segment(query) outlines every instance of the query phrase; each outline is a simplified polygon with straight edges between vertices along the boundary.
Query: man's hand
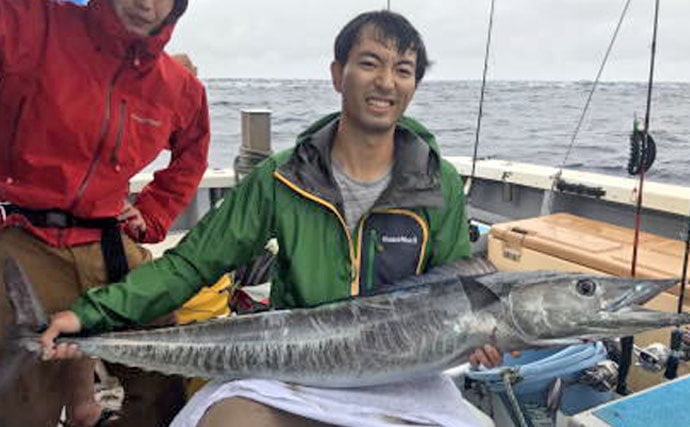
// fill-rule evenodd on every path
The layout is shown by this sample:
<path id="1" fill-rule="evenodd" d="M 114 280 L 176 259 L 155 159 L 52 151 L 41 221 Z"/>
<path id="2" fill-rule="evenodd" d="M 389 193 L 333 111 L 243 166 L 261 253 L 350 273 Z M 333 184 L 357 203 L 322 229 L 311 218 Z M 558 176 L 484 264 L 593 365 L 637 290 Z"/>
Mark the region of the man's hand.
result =
<path id="1" fill-rule="evenodd" d="M 73 359 L 83 356 L 75 344 L 70 345 L 63 343 L 56 346 L 54 342 L 55 338 L 64 333 L 77 333 L 81 331 L 81 322 L 74 312 L 70 311 L 63 311 L 55 314 L 51 317 L 51 323 L 43 333 L 40 338 L 40 342 L 43 348 L 42 360 L 61 359 Z"/>
<path id="2" fill-rule="evenodd" d="M 487 368 L 493 368 L 502 365 L 503 363 L 502 353 L 494 346 L 489 344 L 485 344 L 485 345 L 477 349 L 470 355 L 469 362 L 474 368 L 480 364 Z"/>
<path id="3" fill-rule="evenodd" d="M 503 361 L 502 353 L 494 346 L 490 344 L 487 344 L 475 350 L 469 357 L 469 363 L 474 367 L 481 365 L 490 369 L 502 365 Z M 518 351 L 509 353 L 514 357 L 518 357 L 520 354 Z"/>
<path id="4" fill-rule="evenodd" d="M 146 231 L 146 224 L 142 214 L 139 209 L 135 207 L 132 203 L 125 199 L 122 211 L 117 218 L 120 222 L 125 222 L 129 232 L 130 236 L 134 237 L 136 241 L 141 241 Z"/>

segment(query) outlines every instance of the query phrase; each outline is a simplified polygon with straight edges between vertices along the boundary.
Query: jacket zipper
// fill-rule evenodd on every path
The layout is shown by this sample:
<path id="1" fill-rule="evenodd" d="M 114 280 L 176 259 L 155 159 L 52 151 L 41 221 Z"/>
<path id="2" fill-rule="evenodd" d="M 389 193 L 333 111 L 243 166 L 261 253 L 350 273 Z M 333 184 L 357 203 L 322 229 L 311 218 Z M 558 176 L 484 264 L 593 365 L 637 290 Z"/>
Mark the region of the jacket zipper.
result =
<path id="1" fill-rule="evenodd" d="M 126 100 L 122 100 L 120 104 L 118 122 L 116 140 L 113 150 L 110 157 L 110 162 L 113 167 L 117 168 L 119 167 L 118 163 L 120 158 L 119 153 L 122 144 L 124 131 L 124 125 L 126 113 L 126 108 L 127 104 Z"/>
<path id="2" fill-rule="evenodd" d="M 374 229 L 372 229 L 367 232 L 366 268 L 366 275 L 364 283 L 364 289 L 366 294 L 370 294 L 374 289 L 375 269 L 375 261 L 378 243 L 378 232 Z"/>
<path id="3" fill-rule="evenodd" d="M 334 205 L 302 189 L 277 171 L 274 171 L 274 177 L 285 184 L 289 188 L 307 198 L 325 207 L 335 214 L 346 236 L 348 246 L 350 261 L 350 295 L 355 296 L 359 295 L 359 277 L 360 273 L 359 268 L 359 258 L 355 253 L 352 235 L 343 216 Z"/>
<path id="4" fill-rule="evenodd" d="M 107 138 L 110 121 L 111 111 L 112 94 L 116 82 L 128 61 L 124 61 L 115 72 L 106 91 L 105 98 L 105 110 L 101 126 L 101 129 L 95 151 L 92 160 L 82 181 L 76 192 L 72 202 L 67 210 L 72 211 L 81 199 L 91 179 L 102 154 Z M 62 242 L 68 229 L 58 229 L 58 242 Z"/>
<path id="5" fill-rule="evenodd" d="M 9 146 L 8 159 L 7 178 L 13 179 L 15 173 L 16 153 L 15 149 L 19 125 L 24 112 L 25 107 L 27 100 L 26 96 L 20 99 L 19 106 L 18 105 L 17 113 L 14 119 L 13 124 L 12 131 L 10 135 L 10 142 Z"/>
<path id="6" fill-rule="evenodd" d="M 90 163 L 85 176 L 81 183 L 69 208 L 70 211 L 76 206 L 82 197 L 87 187 L 99 161 L 105 144 L 107 140 L 107 136 L 111 117 L 111 110 L 112 94 L 116 82 L 125 66 L 126 62 L 124 62 L 116 71 L 108 86 L 105 97 L 105 110 L 98 141 L 91 163 Z"/>

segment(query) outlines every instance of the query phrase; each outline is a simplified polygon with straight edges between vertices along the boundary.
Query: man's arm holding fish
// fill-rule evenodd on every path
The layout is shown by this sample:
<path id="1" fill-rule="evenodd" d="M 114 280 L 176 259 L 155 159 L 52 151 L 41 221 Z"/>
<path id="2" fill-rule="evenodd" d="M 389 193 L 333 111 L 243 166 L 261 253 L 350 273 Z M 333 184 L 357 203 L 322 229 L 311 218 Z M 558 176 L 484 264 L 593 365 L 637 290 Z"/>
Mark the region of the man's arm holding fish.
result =
<path id="1" fill-rule="evenodd" d="M 266 199 L 271 192 L 264 188 L 250 175 L 224 200 L 223 204 L 207 215 L 176 248 L 169 251 L 160 259 L 136 269 L 128 275 L 122 284 L 91 290 L 75 304 L 72 311 L 64 311 L 53 315 L 50 326 L 41 337 L 45 358 L 72 358 L 81 356 L 76 346 L 63 343 L 55 347 L 54 339 L 60 335 L 87 331 L 91 332 L 115 329 L 142 324 L 162 313 L 166 313 L 180 305 L 204 283 L 209 283 L 219 275 L 242 262 L 228 263 L 230 259 L 244 261 L 263 247 L 256 242 L 265 241 L 261 236 L 268 237 L 269 230 L 263 225 L 271 222 L 262 216 L 270 209 L 258 209 L 245 212 L 248 206 L 265 206 L 273 202 Z M 437 242 L 430 262 L 441 265 L 467 255 L 469 248 L 467 221 L 464 206 L 464 199 L 460 193 L 453 196 L 442 227 L 434 232 Z M 502 364 L 502 355 L 493 344 L 488 344 L 474 351 L 469 360 L 471 364 L 492 367 Z M 242 234 L 234 235 L 232 239 L 220 238 L 229 224 L 234 224 L 233 229 L 242 230 Z M 456 232 L 458 237 L 453 243 L 450 236 Z M 458 176 L 458 184 L 461 189 L 461 181 Z M 193 256 L 203 253 L 203 257 Z M 246 208 L 240 209 L 238 203 Z"/>
<path id="2" fill-rule="evenodd" d="M 258 182 L 255 175 L 248 177 L 226 197 L 221 205 L 210 212 L 192 229 L 178 246 L 166 252 L 161 258 L 134 269 L 120 283 L 87 291 L 69 310 L 53 314 L 50 326 L 40 338 L 44 348 L 44 357 L 73 357 L 79 354 L 74 347 L 69 353 L 65 344 L 59 346 L 57 354 L 53 341 L 58 335 L 82 332 L 97 332 L 142 325 L 159 316 L 179 307 L 205 284 L 212 283 L 225 272 L 231 270 L 248 261 L 263 249 L 263 243 L 268 239 L 270 221 L 267 217 L 271 209 L 255 210 L 250 207 L 271 205 L 271 192 Z M 248 207 L 244 209 L 237 208 L 238 204 Z"/>

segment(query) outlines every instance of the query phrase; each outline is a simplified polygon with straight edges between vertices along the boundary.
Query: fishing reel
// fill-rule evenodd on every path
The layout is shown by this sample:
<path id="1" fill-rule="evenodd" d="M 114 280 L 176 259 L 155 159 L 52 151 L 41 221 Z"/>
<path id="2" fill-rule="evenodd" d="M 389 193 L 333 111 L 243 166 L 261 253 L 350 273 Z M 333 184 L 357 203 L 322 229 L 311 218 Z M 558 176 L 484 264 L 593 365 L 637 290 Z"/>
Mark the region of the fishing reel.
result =
<path id="1" fill-rule="evenodd" d="M 647 134 L 645 139 L 645 132 L 638 129 L 637 122 L 635 122 L 634 129 L 630 136 L 630 156 L 627 167 L 627 170 L 630 175 L 639 175 L 642 171 L 647 172 L 651 168 L 656 156 L 656 145 L 654 140 L 651 135 Z"/>
<path id="2" fill-rule="evenodd" d="M 690 360 L 690 330 L 687 326 L 681 329 L 681 340 L 680 351 L 681 357 L 680 355 L 681 360 L 688 361 Z"/>
<path id="3" fill-rule="evenodd" d="M 599 362 L 595 365 L 584 370 L 580 375 L 577 382 L 587 385 L 600 392 L 605 392 L 612 391 L 616 388 L 618 381 L 618 364 L 612 360 L 607 359 Z"/>
<path id="4" fill-rule="evenodd" d="M 665 369 L 669 358 L 671 354 L 671 351 L 669 347 L 660 343 L 654 343 L 642 348 L 635 346 L 635 353 L 637 357 L 637 361 L 636 365 L 647 371 L 654 372 L 659 372 Z"/>
<path id="5" fill-rule="evenodd" d="M 570 385 L 576 383 L 582 384 L 590 387 L 598 392 L 607 392 L 612 391 L 616 388 L 618 380 L 618 364 L 612 360 L 606 359 L 599 362 L 595 365 L 583 370 L 575 380 L 568 380 L 561 378 L 556 378 L 550 386 L 547 392 L 546 408 L 554 415 L 559 408 L 565 388 Z"/>
<path id="6" fill-rule="evenodd" d="M 690 329 L 684 328 L 679 330 L 679 338 L 680 342 L 679 349 L 675 351 L 668 346 L 661 343 L 654 343 L 642 348 L 635 346 L 635 353 L 637 357 L 637 361 L 636 365 L 646 370 L 653 372 L 659 372 L 665 369 L 673 358 L 676 365 L 678 361 L 690 361 Z"/>

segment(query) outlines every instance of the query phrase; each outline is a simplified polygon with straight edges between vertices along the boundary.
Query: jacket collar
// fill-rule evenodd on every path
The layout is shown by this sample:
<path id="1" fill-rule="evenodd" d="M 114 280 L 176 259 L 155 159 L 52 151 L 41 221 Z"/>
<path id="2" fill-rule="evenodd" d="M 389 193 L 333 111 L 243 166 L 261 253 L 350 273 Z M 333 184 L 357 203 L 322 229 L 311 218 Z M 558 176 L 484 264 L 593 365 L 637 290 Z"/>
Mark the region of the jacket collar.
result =
<path id="1" fill-rule="evenodd" d="M 128 32 L 121 23 L 109 0 L 91 0 L 87 7 L 87 22 L 89 33 L 97 48 L 105 51 L 124 61 L 131 61 L 131 65 L 142 71 L 151 68 L 169 40 L 172 34 L 176 20 L 184 11 L 187 1 L 183 0 L 176 1 L 171 17 L 167 19 L 162 28 L 156 34 L 146 37 L 137 36 Z"/>
<path id="2" fill-rule="evenodd" d="M 432 143 L 426 140 L 408 125 L 411 121 L 403 118 L 397 125 L 395 135 L 395 161 L 390 185 L 384 192 L 376 203 L 376 207 L 441 207 L 443 203 L 441 187 L 440 156 Z M 332 173 L 331 158 L 332 142 L 336 133 L 340 114 L 335 113 L 321 119 L 299 136 L 298 143 L 289 160 L 279 168 L 279 172 L 308 192 L 342 208 L 342 198 Z M 424 136 L 433 138 L 425 129 Z"/>

